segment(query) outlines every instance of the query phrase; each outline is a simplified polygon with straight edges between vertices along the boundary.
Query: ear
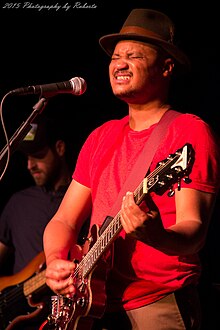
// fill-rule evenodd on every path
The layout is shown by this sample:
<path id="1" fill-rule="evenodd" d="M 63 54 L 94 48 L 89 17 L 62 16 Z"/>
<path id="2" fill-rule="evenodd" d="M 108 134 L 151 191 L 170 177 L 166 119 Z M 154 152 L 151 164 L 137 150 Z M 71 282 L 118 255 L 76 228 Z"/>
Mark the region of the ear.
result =
<path id="1" fill-rule="evenodd" d="M 172 76 L 171 75 L 172 73 L 175 65 L 173 60 L 172 58 L 168 58 L 166 59 L 165 60 L 163 69 L 163 73 L 164 77 Z"/>
<path id="2" fill-rule="evenodd" d="M 57 141 L 56 141 L 55 145 L 55 149 L 57 153 L 59 156 L 63 156 L 65 154 L 66 148 L 65 142 L 63 140 L 59 140 Z"/>

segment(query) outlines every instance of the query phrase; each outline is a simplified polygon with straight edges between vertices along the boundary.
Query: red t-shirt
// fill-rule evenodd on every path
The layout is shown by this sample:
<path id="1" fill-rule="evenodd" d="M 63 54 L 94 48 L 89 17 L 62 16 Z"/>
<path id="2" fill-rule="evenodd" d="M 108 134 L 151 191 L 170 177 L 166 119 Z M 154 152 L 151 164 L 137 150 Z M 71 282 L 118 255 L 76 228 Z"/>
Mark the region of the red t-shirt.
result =
<path id="1" fill-rule="evenodd" d="M 114 243 L 114 265 L 108 277 L 107 288 L 109 303 L 115 306 L 122 304 L 126 310 L 140 307 L 158 300 L 168 293 L 190 283 L 197 283 L 201 269 L 198 254 L 182 256 L 169 256 L 141 242 L 126 236 L 122 229 Z M 92 193 L 93 205 L 91 220 L 91 225 L 96 224 L 101 226 L 115 200 L 124 182 L 148 138 L 157 124 L 143 131 L 133 131 L 128 125 L 128 115 L 120 120 L 111 120 L 94 130 L 89 136 L 81 149 L 73 176 L 75 180 L 84 185 L 91 188 Z M 166 135 L 159 147 L 150 168 L 151 173 L 160 161 L 166 159 L 169 154 L 175 153 L 177 149 L 181 148 L 187 143 L 191 144 L 195 152 L 195 159 L 190 176 L 192 183 L 186 184 L 182 179 L 180 187 L 187 187 L 211 193 L 218 192 L 220 181 L 220 167 L 219 149 L 215 141 L 209 126 L 197 116 L 190 114 L 181 114 L 171 123 Z M 164 227 L 168 227 L 175 224 L 176 215 L 175 210 L 175 197 L 168 197 L 167 192 L 161 196 L 152 192 L 151 195 L 160 212 Z"/>

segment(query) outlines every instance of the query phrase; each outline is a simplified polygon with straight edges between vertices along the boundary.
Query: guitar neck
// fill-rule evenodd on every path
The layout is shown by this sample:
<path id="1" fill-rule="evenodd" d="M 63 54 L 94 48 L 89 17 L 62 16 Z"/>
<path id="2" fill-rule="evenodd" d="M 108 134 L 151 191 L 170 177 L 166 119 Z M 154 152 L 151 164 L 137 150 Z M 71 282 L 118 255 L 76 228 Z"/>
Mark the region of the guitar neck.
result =
<path id="1" fill-rule="evenodd" d="M 24 294 L 26 297 L 33 293 L 34 292 L 38 289 L 42 287 L 46 284 L 45 270 L 42 271 L 29 279 L 28 280 L 24 282 L 23 288 Z"/>
<path id="2" fill-rule="evenodd" d="M 98 260 L 109 247 L 122 229 L 122 226 L 120 220 L 120 210 L 117 215 L 114 217 L 95 243 L 79 264 L 75 271 L 74 276 L 78 276 L 79 273 L 81 273 L 83 277 L 86 277 L 91 271 Z M 136 204 L 140 204 L 144 197 L 146 193 L 146 186 L 147 178 L 145 178 L 134 192 L 134 198 Z"/>
<path id="3" fill-rule="evenodd" d="M 171 154 L 164 160 L 158 163 L 156 169 L 143 179 L 143 180 L 139 185 L 134 192 L 134 199 L 136 204 L 139 205 L 143 200 L 145 196 L 150 191 L 155 191 L 156 193 L 163 194 L 167 187 L 173 185 L 171 184 L 181 179 L 187 172 L 187 168 L 189 163 L 189 159 L 191 162 L 193 158 L 188 156 L 193 152 L 189 144 L 187 144 L 181 149 L 177 150 L 175 154 Z M 118 213 L 111 221 L 88 252 L 83 258 L 74 272 L 73 277 L 78 277 L 79 274 L 84 278 L 89 274 L 98 260 L 104 253 L 117 236 L 122 229 L 122 226 L 120 220 L 120 210 Z"/>
<path id="4" fill-rule="evenodd" d="M 123 228 L 120 220 L 121 215 L 120 210 L 115 217 L 107 216 L 102 227 L 98 233 L 98 226 L 93 225 L 91 229 L 91 237 L 87 238 L 91 248 L 78 264 L 72 276 L 77 289 L 73 299 L 68 298 L 57 295 L 52 307 L 51 319 L 57 329 L 78 329 L 78 323 L 81 316 L 89 316 L 88 319 L 93 320 L 95 314 L 99 317 L 103 316 L 106 302 L 106 294 L 103 292 L 105 287 L 104 282 L 106 279 L 107 274 L 105 270 L 109 267 L 108 261 L 111 259 L 111 253 L 106 255 L 103 259 L 104 263 L 95 269 L 95 266 L 98 261 Z M 146 176 L 134 192 L 134 200 L 138 206 L 143 200 L 145 196 L 149 191 L 153 191 L 157 194 L 161 195 L 169 188 L 168 196 L 172 196 L 174 191 L 172 185 L 177 182 L 177 188 L 180 189 L 181 178 L 185 177 L 184 179 L 186 183 L 190 183 L 189 174 L 191 170 L 194 159 L 194 154 L 192 146 L 186 143 L 182 148 L 177 150 L 175 154 L 171 154 L 165 159 L 159 162 L 153 172 Z M 95 282 L 93 285 L 90 284 L 91 280 L 89 274 L 98 269 Z M 94 284 L 99 295 L 92 295 L 91 292 Z M 85 330 L 85 323 L 81 324 Z M 90 315 L 90 308 L 93 312 Z"/>

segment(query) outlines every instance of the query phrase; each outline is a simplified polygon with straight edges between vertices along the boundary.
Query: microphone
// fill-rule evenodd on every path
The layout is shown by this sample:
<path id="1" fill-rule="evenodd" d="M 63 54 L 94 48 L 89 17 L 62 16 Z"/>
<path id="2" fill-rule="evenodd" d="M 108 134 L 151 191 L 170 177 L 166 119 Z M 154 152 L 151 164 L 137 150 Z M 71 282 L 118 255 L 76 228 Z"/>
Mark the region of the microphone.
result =
<path id="1" fill-rule="evenodd" d="M 75 95 L 80 95 L 84 93 L 86 91 L 87 85 L 84 79 L 80 77 L 75 77 L 67 81 L 61 82 L 48 84 L 32 86 L 24 87 L 12 90 L 8 94 L 21 95 L 36 94 L 40 94 L 43 96 L 53 96 L 57 94 L 65 93 L 69 93 Z"/>

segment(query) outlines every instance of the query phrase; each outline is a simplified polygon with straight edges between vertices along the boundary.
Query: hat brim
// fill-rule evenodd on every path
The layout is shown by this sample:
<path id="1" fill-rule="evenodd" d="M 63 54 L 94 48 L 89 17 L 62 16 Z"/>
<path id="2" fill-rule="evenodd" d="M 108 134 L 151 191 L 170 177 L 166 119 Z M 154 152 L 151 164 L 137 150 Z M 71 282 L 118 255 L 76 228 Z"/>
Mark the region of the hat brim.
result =
<path id="1" fill-rule="evenodd" d="M 18 146 L 18 150 L 20 151 L 27 156 L 30 156 L 34 158 L 41 159 L 45 157 L 48 152 L 48 151 L 50 147 L 47 145 L 38 146 L 34 146 L 31 142 L 25 141 Z"/>
<path id="2" fill-rule="evenodd" d="M 141 35 L 129 33 L 123 34 L 117 33 L 119 34 L 112 34 L 106 35 L 102 37 L 99 39 L 99 43 L 103 50 L 110 56 L 112 56 L 112 54 L 116 45 L 119 41 L 126 40 L 132 40 L 139 41 L 155 45 L 160 47 L 166 52 L 174 58 L 178 64 L 182 67 L 183 70 L 189 71 L 191 66 L 189 58 L 178 48 L 174 45 L 172 44 L 155 37 L 148 37 Z"/>

